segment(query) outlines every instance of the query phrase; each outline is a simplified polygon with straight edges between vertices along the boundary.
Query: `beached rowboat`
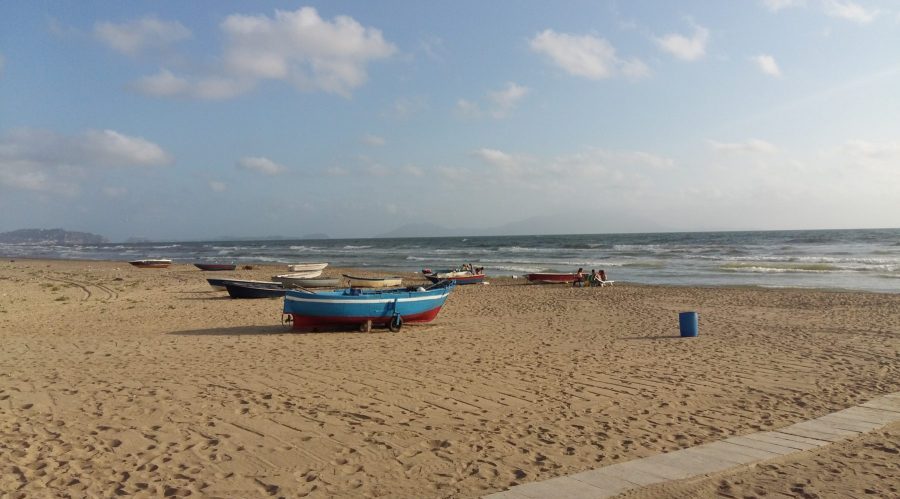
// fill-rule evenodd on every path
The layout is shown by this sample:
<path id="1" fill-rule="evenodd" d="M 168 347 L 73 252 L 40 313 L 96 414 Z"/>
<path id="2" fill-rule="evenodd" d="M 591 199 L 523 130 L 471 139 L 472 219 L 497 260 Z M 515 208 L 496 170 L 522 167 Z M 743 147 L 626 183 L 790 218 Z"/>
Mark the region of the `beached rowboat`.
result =
<path id="1" fill-rule="evenodd" d="M 291 272 L 297 272 L 314 271 L 316 270 L 321 271 L 328 266 L 328 263 L 299 263 L 297 264 L 292 264 L 288 265 L 288 270 Z"/>
<path id="2" fill-rule="evenodd" d="M 248 283 L 226 282 L 225 286 L 228 293 L 232 298 L 271 298 L 284 296 L 286 291 L 280 283 L 275 282 L 265 283 Z"/>
<path id="3" fill-rule="evenodd" d="M 425 278 L 434 283 L 444 280 L 451 280 L 456 282 L 456 284 L 463 285 L 482 283 L 485 278 L 485 274 L 475 274 L 467 271 L 428 273 L 424 274 Z"/>
<path id="4" fill-rule="evenodd" d="M 359 288 L 377 288 L 398 287 L 402 285 L 402 277 L 386 277 L 382 278 L 354 276 L 342 274 L 349 282 L 350 287 Z"/>
<path id="5" fill-rule="evenodd" d="M 136 267 L 143 268 L 167 268 L 172 264 L 172 260 L 168 259 L 144 259 L 142 260 L 129 261 L 130 264 Z"/>
<path id="6" fill-rule="evenodd" d="M 294 272 L 289 273 L 285 274 L 280 274 L 272 277 L 272 280 L 278 280 L 283 277 L 290 278 L 314 278 L 320 276 L 323 270 L 319 269 L 317 270 L 313 270 Z"/>
<path id="7" fill-rule="evenodd" d="M 272 281 L 277 281 L 282 283 L 284 287 L 289 288 L 335 288 L 341 286 L 341 280 L 337 278 L 299 278 L 284 275 L 280 276 L 275 276 Z"/>
<path id="8" fill-rule="evenodd" d="M 369 321 L 373 324 L 387 325 L 394 331 L 399 330 L 403 323 L 416 322 L 429 322 L 435 318 L 455 285 L 449 281 L 444 281 L 427 289 L 419 288 L 380 290 L 366 290 L 354 288 L 323 292 L 315 292 L 288 290 L 285 295 L 283 313 L 291 315 L 294 329 L 305 329 L 333 325 L 363 325 Z"/>
<path id="9" fill-rule="evenodd" d="M 206 279 L 209 285 L 214 289 L 222 291 L 226 291 L 226 284 L 230 283 L 239 284 L 270 284 L 272 283 L 269 281 L 245 280 L 237 279 L 211 278 Z"/>
<path id="10" fill-rule="evenodd" d="M 235 270 L 236 266 L 235 264 L 206 263 L 194 263 L 194 266 L 203 271 L 228 271 Z"/>

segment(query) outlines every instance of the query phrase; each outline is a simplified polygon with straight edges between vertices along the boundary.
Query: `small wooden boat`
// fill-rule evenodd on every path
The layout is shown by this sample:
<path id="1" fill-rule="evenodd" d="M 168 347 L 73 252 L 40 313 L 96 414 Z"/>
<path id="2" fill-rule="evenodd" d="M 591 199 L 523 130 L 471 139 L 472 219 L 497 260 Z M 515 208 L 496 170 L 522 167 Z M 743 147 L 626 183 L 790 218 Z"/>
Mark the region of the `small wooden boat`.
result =
<path id="1" fill-rule="evenodd" d="M 315 270 L 295 272 L 273 276 L 272 280 L 274 281 L 281 277 L 295 278 L 300 279 L 305 278 L 309 279 L 318 277 L 322 274 L 322 270 L 321 269 Z"/>
<path id="2" fill-rule="evenodd" d="M 526 275 L 526 279 L 530 282 L 537 283 L 572 283 L 581 279 L 576 273 L 532 273 Z"/>
<path id="3" fill-rule="evenodd" d="M 280 283 L 274 282 L 250 283 L 226 282 L 225 286 L 228 293 L 232 298 L 242 298 L 246 299 L 257 298 L 266 298 L 281 297 L 285 295 L 286 290 Z"/>
<path id="4" fill-rule="evenodd" d="M 399 330 L 404 323 L 421 322 L 429 322 L 435 318 L 455 285 L 449 281 L 444 281 L 428 288 L 406 288 L 386 290 L 366 290 L 354 288 L 323 292 L 288 290 L 285 295 L 283 313 L 291 315 L 294 330 L 333 325 L 368 325 L 375 324 L 388 325 L 393 332 Z"/>
<path id="5" fill-rule="evenodd" d="M 292 264 L 288 265 L 288 269 L 290 272 L 294 272 L 317 271 L 315 270 L 321 271 L 328 266 L 328 263 L 299 263 L 297 264 Z"/>
<path id="6" fill-rule="evenodd" d="M 235 270 L 236 266 L 235 264 L 206 263 L 194 263 L 194 266 L 203 271 L 230 271 Z"/>
<path id="7" fill-rule="evenodd" d="M 336 288 L 341 286 L 341 280 L 337 278 L 302 278 L 292 277 L 289 275 L 273 276 L 273 281 L 281 282 L 285 288 Z"/>
<path id="8" fill-rule="evenodd" d="M 139 268 L 167 268 L 172 264 L 172 260 L 168 259 L 145 259 L 127 262 L 132 265 Z"/>
<path id="9" fill-rule="evenodd" d="M 385 277 L 381 278 L 353 276 L 345 274 L 341 274 L 349 281 L 350 288 L 377 288 L 398 287 L 402 285 L 402 277 Z"/>
<path id="10" fill-rule="evenodd" d="M 212 288 L 217 290 L 226 291 L 226 283 L 247 284 L 271 284 L 270 281 L 242 280 L 238 279 L 212 278 L 207 279 L 207 281 Z"/>
<path id="11" fill-rule="evenodd" d="M 464 285 L 482 283 L 485 278 L 485 273 L 475 274 L 468 271 L 450 271 L 446 272 L 425 273 L 424 277 L 430 281 L 436 283 L 445 280 L 451 280 L 460 285 Z"/>

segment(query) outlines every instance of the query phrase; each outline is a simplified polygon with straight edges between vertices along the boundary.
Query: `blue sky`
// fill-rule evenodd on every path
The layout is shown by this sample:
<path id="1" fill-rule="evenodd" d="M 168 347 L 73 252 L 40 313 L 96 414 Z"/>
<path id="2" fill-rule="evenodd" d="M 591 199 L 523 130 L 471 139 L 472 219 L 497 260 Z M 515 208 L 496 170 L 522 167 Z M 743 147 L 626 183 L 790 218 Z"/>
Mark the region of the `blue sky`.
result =
<path id="1" fill-rule="evenodd" d="M 34 227 L 92 231 L 111 238 L 202 239 L 228 235 L 252 237 L 325 233 L 333 237 L 373 236 L 407 224 L 532 233 L 890 227 L 900 224 L 900 3 L 886 0 L 710 0 L 673 2 L 636 1 L 357 2 L 5 2 L 0 5 L 0 231 Z"/>

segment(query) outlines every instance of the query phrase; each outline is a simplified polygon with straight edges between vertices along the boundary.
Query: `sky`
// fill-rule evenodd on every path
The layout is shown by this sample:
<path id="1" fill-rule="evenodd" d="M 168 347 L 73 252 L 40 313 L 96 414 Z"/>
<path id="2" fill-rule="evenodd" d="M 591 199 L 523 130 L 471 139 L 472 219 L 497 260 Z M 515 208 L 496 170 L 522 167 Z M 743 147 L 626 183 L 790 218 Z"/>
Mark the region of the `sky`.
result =
<path id="1" fill-rule="evenodd" d="M 49 1 L 0 2 L 0 232 L 26 228 L 61 228 L 97 233 L 116 241 L 134 237 L 170 240 L 327 234 L 332 237 L 371 237 L 408 225 L 432 224 L 450 229 L 500 233 L 564 233 L 900 227 L 900 4 L 894 0 L 476 1 L 435 2 L 139 1 Z"/>

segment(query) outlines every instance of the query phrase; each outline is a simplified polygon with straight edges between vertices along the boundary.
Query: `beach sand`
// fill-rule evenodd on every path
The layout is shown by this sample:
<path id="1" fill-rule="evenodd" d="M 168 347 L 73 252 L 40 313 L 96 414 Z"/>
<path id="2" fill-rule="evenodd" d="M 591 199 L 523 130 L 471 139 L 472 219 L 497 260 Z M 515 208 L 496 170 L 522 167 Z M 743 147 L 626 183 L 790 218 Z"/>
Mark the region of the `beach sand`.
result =
<path id="1" fill-rule="evenodd" d="M 626 285 L 595 288 L 524 284 L 524 280 L 488 278 L 490 285 L 457 287 L 434 323 L 405 326 L 402 331 L 294 333 L 281 324 L 281 299 L 233 300 L 207 286 L 205 278 L 224 274 L 264 280 L 281 269 L 271 266 L 228 273 L 208 273 L 183 264 L 166 269 L 137 269 L 124 262 L 0 260 L 0 490 L 12 497 L 74 496 L 329 497 L 476 497 L 514 485 L 573 473 L 742 434 L 777 428 L 855 405 L 879 395 L 900 390 L 900 295 L 781 289 L 663 287 Z M 797 482 L 822 497 L 861 495 L 866 486 L 885 494 L 900 480 L 896 424 L 863 437 L 774 463 L 758 465 L 661 490 L 653 497 L 722 494 L 728 497 L 796 495 Z M 678 311 L 700 312 L 700 337 L 678 338 Z"/>

